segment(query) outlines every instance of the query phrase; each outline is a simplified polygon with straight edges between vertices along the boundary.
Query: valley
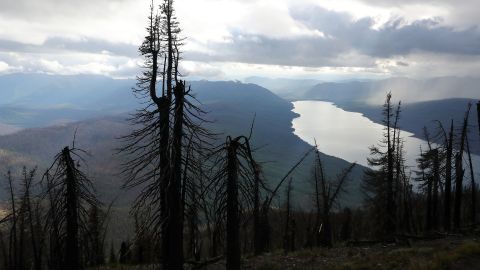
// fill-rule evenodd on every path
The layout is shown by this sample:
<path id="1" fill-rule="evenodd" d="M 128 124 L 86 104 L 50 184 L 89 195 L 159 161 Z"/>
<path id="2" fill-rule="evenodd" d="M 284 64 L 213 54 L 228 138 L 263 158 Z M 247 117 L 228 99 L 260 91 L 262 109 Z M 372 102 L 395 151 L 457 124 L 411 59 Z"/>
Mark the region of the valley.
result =
<path id="1" fill-rule="evenodd" d="M 219 138 L 229 135 L 235 136 L 248 133 L 253 122 L 252 142 L 256 149 L 255 155 L 262 165 L 262 172 L 269 186 L 274 187 L 290 168 L 314 143 L 315 138 L 321 151 L 327 177 L 333 178 L 352 162 L 360 164 L 352 171 L 351 182 L 346 186 L 346 196 L 342 196 L 337 207 L 357 207 L 363 204 L 364 200 L 360 185 L 366 166 L 369 145 L 378 143 L 382 133 L 381 118 L 381 107 L 362 105 L 358 102 L 347 102 L 337 99 L 325 98 L 333 103 L 313 100 L 291 102 L 258 85 L 227 81 L 195 81 L 190 84 L 198 103 L 206 112 L 207 128 L 218 134 Z M 1 119 L 7 122 L 0 137 L 0 168 L 3 173 L 10 169 L 17 176 L 24 165 L 29 168 L 38 167 L 38 179 L 50 165 L 55 154 L 65 146 L 72 145 L 75 135 L 75 145 L 88 153 L 85 157 L 88 165 L 87 174 L 93 178 L 97 194 L 103 203 L 108 204 L 114 200 L 112 218 L 119 220 L 111 225 L 108 237 L 116 241 L 127 235 L 133 235 L 131 218 L 128 213 L 130 206 L 138 191 L 121 189 L 124 179 L 120 172 L 126 159 L 116 151 L 123 145 L 119 138 L 130 132 L 132 128 L 127 121 L 129 115 L 142 101 L 130 94 L 131 80 L 116 81 L 104 78 L 92 78 L 103 82 L 95 91 L 101 91 L 99 87 L 107 87 L 105 94 L 101 95 L 90 104 L 81 101 L 90 97 L 98 97 L 91 92 L 84 92 L 79 88 L 75 99 L 60 96 L 56 101 L 60 106 L 48 100 L 32 99 L 9 93 L 17 97 L 0 105 Z M 460 115 L 467 100 L 458 99 L 404 105 L 402 124 L 404 131 L 403 136 L 408 137 L 407 158 L 412 170 L 421 140 L 417 139 L 420 123 L 428 123 L 427 116 L 436 115 L 445 119 L 451 111 Z M 306 209 L 312 207 L 312 171 L 313 157 L 309 157 L 291 174 L 295 181 L 294 195 L 297 208 Z M 60 79 L 56 76 L 33 76 L 42 87 L 30 94 L 40 96 L 45 93 L 60 93 L 63 85 L 49 82 Z M 62 78 L 68 86 L 77 82 L 75 77 Z M 30 76 L 22 75 L 26 87 L 33 87 L 27 83 Z M 275 204 L 280 205 L 284 195 L 280 194 Z M 0 197 L 5 199 L 8 194 L 2 189 Z M 437 109 L 436 113 L 431 112 L 432 107 Z M 47 87 L 53 87 L 52 92 Z"/>

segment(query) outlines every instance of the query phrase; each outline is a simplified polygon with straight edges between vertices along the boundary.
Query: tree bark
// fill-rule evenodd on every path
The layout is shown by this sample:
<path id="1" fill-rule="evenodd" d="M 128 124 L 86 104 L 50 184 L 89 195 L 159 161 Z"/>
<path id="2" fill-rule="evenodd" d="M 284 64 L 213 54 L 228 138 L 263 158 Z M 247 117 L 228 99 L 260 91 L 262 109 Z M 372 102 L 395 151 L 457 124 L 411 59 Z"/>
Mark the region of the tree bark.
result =
<path id="1" fill-rule="evenodd" d="M 172 168 L 169 186 L 168 187 L 168 195 L 167 199 L 168 211 L 167 228 L 169 240 L 168 254 L 169 268 L 167 269 L 178 270 L 183 269 L 183 222 L 181 186 L 182 180 L 182 145 L 183 131 L 184 103 L 185 87 L 183 82 L 179 81 L 174 88 L 175 96 L 173 137 L 172 148 Z"/>
<path id="2" fill-rule="evenodd" d="M 75 165 L 70 155 L 70 151 L 68 147 L 64 147 L 62 153 L 66 168 L 66 238 L 66 255 L 65 268 L 68 269 L 76 270 L 80 269 L 79 247 L 78 230 L 78 200 L 77 193 L 78 187 L 74 171 L 74 167 Z"/>
<path id="3" fill-rule="evenodd" d="M 395 229 L 395 222 L 394 201 L 393 185 L 394 179 L 394 171 L 393 173 L 394 162 L 395 140 L 392 140 L 391 129 L 392 129 L 391 124 L 391 96 L 390 94 L 387 96 L 386 109 L 387 139 L 387 194 L 386 213 L 387 213 L 385 225 L 385 232 L 387 237 L 393 237 Z"/>
<path id="4" fill-rule="evenodd" d="M 257 164 L 252 164 L 256 167 L 254 173 L 255 173 L 254 192 L 254 199 L 253 218 L 253 222 L 254 230 L 253 228 L 254 248 L 254 255 L 258 256 L 259 255 L 264 252 L 262 242 L 262 238 L 260 212 L 260 171 Z"/>
<path id="5" fill-rule="evenodd" d="M 472 161 L 470 148 L 469 143 L 468 137 L 467 135 L 466 141 L 467 151 L 469 163 L 471 182 L 471 221 L 474 226 L 476 223 L 476 189 L 475 178 Z"/>
<path id="6" fill-rule="evenodd" d="M 283 240 L 284 242 L 284 253 L 286 254 L 291 251 L 293 250 L 291 250 L 292 242 L 291 244 L 292 236 L 292 230 L 290 222 L 291 222 L 291 191 L 292 187 L 291 185 L 292 181 L 292 177 L 288 183 L 286 194 L 287 198 L 286 202 L 285 223 L 285 228 Z"/>
<path id="7" fill-rule="evenodd" d="M 15 199 L 14 193 L 13 182 L 12 176 L 10 171 L 8 171 L 8 176 L 10 196 L 11 201 L 12 213 L 12 224 L 10 236 L 9 247 L 9 267 L 12 269 L 17 269 L 18 261 L 17 250 L 18 252 L 17 243 L 17 219 L 18 215 L 17 215 Z"/>
<path id="8" fill-rule="evenodd" d="M 459 152 L 457 153 L 455 162 L 456 176 L 456 184 L 454 216 L 454 223 L 455 229 L 459 229 L 461 222 L 461 205 L 462 201 L 464 169 L 463 168 L 463 154 L 465 146 L 465 140 L 467 132 L 468 121 L 471 105 L 469 102 L 467 111 L 465 115 L 461 135 Z"/>
<path id="9" fill-rule="evenodd" d="M 240 270 L 241 265 L 240 242 L 239 226 L 240 222 L 239 217 L 238 188 L 238 172 L 239 166 L 237 158 L 238 141 L 234 140 L 227 145 L 227 168 L 228 172 L 227 187 L 227 231 L 226 264 L 226 269 L 231 270 Z"/>
<path id="10" fill-rule="evenodd" d="M 478 101 L 477 104 L 477 117 L 479 132 L 479 136 L 480 134 L 480 101 Z"/>
<path id="11" fill-rule="evenodd" d="M 433 152 L 434 157 L 433 158 L 433 171 L 434 169 L 433 176 L 433 185 L 432 212 L 432 228 L 437 230 L 438 226 L 438 196 L 440 180 L 440 173 L 439 154 L 438 149 L 434 149 Z"/>
<path id="12" fill-rule="evenodd" d="M 446 137 L 446 145 L 447 149 L 446 158 L 445 171 L 446 175 L 445 182 L 445 194 L 444 217 L 444 229 L 449 232 L 451 228 L 451 203 L 452 169 L 453 144 L 453 120 L 451 120 L 450 131 L 449 130 L 448 140 Z"/>

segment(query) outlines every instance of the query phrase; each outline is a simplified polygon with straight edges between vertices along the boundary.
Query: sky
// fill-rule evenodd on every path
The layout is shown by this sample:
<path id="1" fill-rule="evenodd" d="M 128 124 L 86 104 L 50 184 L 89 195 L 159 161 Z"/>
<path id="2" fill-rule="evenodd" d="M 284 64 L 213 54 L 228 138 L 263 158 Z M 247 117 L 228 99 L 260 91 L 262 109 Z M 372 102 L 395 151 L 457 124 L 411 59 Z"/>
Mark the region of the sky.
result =
<path id="1" fill-rule="evenodd" d="M 460 2 L 448 0 L 257 0 L 175 0 L 175 7 L 177 16 L 186 38 L 181 69 L 183 74 L 192 78 L 211 79 L 241 79 L 251 76 L 259 76 L 275 78 L 308 78 L 324 80 L 365 79 L 396 77 L 426 78 L 445 76 L 477 76 L 476 72 L 480 69 L 480 12 L 478 8 L 480 0 L 464 0 Z M 142 60 L 138 55 L 138 46 L 144 37 L 150 0 L 0 0 L 0 74 L 19 72 L 36 72 L 52 74 L 99 74 L 117 78 L 132 78 L 139 73 Z"/>

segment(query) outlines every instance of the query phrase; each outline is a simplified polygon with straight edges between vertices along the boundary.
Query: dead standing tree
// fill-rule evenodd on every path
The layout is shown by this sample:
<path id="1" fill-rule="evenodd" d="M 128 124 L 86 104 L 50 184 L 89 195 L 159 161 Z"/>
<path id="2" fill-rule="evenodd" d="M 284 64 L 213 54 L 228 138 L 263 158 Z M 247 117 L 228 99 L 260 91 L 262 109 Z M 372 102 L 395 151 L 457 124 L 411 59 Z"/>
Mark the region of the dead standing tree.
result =
<path id="1" fill-rule="evenodd" d="M 453 120 L 451 120 L 450 127 L 448 134 L 440 121 L 437 121 L 440 130 L 443 137 L 443 150 L 445 153 L 445 164 L 444 168 L 445 172 L 444 203 L 444 217 L 443 222 L 444 230 L 448 232 L 451 228 L 451 201 L 452 195 L 451 197 L 452 189 L 452 168 L 453 148 L 454 134 L 453 130 L 454 130 Z"/>
<path id="2" fill-rule="evenodd" d="M 3 263 L 5 269 L 19 270 L 28 269 L 34 269 L 38 270 L 42 269 L 42 250 L 44 235 L 40 218 L 41 213 L 40 201 L 37 195 L 35 195 L 34 180 L 36 172 L 36 168 L 29 170 L 25 167 L 23 167 L 18 185 L 21 186 L 20 194 L 16 194 L 15 187 L 16 187 L 15 178 L 9 170 L 6 176 L 10 200 L 10 210 L 8 214 L 0 220 L 0 230 L 5 226 L 8 232 L 5 239 L 3 237 L 4 233 L 0 231 L 0 259 Z"/>
<path id="3" fill-rule="evenodd" d="M 441 186 L 441 182 L 440 175 L 442 174 L 441 169 L 442 158 L 440 149 L 434 145 L 432 143 L 431 137 L 426 127 L 424 127 L 424 135 L 428 146 L 428 150 L 424 152 L 420 147 L 420 156 L 417 160 L 420 171 L 417 174 L 422 187 L 426 190 L 427 196 L 427 201 L 426 205 L 427 209 L 426 220 L 426 230 L 429 232 L 438 228 L 438 216 L 439 194 L 439 190 Z"/>
<path id="4" fill-rule="evenodd" d="M 26 224 L 24 225 L 29 227 L 29 235 L 33 260 L 34 269 L 38 270 L 42 270 L 42 253 L 44 241 L 43 242 L 45 232 L 42 228 L 42 223 L 39 216 L 40 214 L 40 203 L 38 200 L 35 202 L 36 197 L 32 195 L 32 191 L 33 181 L 36 174 L 36 168 L 29 171 L 28 172 L 25 166 L 22 171 L 23 185 L 23 193 L 21 209 L 24 216 L 28 221 L 28 225 Z"/>
<path id="5" fill-rule="evenodd" d="M 331 212 L 333 207 L 336 203 L 338 198 L 342 192 L 345 192 L 345 186 L 347 183 L 349 174 L 350 174 L 356 165 L 356 163 L 351 164 L 338 175 L 336 181 L 330 181 L 326 179 L 323 169 L 320 153 L 317 148 L 315 152 L 316 153 L 314 170 L 315 192 L 315 196 L 317 208 L 317 218 L 315 232 L 317 241 L 317 245 L 322 244 L 328 247 L 332 247 L 333 245 L 331 219 Z M 322 219 L 324 224 L 320 225 L 320 218 Z"/>
<path id="6" fill-rule="evenodd" d="M 458 151 L 455 157 L 455 169 L 456 181 L 455 186 L 456 188 L 455 193 L 454 216 L 454 225 L 455 229 L 459 230 L 461 223 L 461 207 L 463 191 L 463 180 L 464 176 L 463 161 L 463 155 L 465 148 L 465 142 L 468 129 L 468 122 L 471 105 L 469 102 L 467 110 L 465 114 L 463 123 L 461 131 L 459 147 Z"/>
<path id="7" fill-rule="evenodd" d="M 285 192 L 286 193 L 285 212 L 285 216 L 284 220 L 285 222 L 285 226 L 283 238 L 283 248 L 285 254 L 295 251 L 295 220 L 292 216 L 292 194 L 293 188 L 292 184 L 293 178 L 289 179 Z"/>
<path id="8" fill-rule="evenodd" d="M 258 224 L 259 228 L 254 228 L 254 231 L 258 231 L 257 236 L 259 237 L 254 240 L 254 246 L 255 254 L 258 255 L 268 250 L 270 244 L 271 230 L 269 220 L 269 215 L 271 208 L 272 203 L 278 192 L 282 186 L 285 182 L 296 169 L 299 165 L 303 163 L 306 158 L 315 150 L 315 147 L 310 147 L 304 154 L 290 169 L 285 175 L 278 183 L 276 187 L 272 190 L 271 190 L 263 185 L 263 187 L 268 193 L 258 211 L 259 213 Z"/>
<path id="9" fill-rule="evenodd" d="M 256 164 L 254 159 L 250 145 L 250 138 L 243 136 L 233 138 L 228 136 L 225 143 L 219 147 L 214 152 L 212 163 L 219 170 L 215 174 L 210 185 L 219 187 L 217 197 L 215 200 L 219 202 L 220 206 L 218 209 L 219 215 L 226 219 L 226 268 L 230 270 L 241 269 L 240 219 L 241 209 L 251 209 L 252 207 L 255 195 L 253 191 L 255 184 L 255 168 L 251 165 Z M 244 206 L 239 202 L 245 202 Z"/>
<path id="10" fill-rule="evenodd" d="M 477 118 L 479 133 L 479 137 L 480 135 L 480 101 L 478 101 L 477 104 Z"/>
<path id="11" fill-rule="evenodd" d="M 471 182 L 470 184 L 471 188 L 471 209 L 470 207 L 471 213 L 471 221 L 472 225 L 476 225 L 476 189 L 475 176 L 471 154 L 471 152 L 469 143 L 468 134 L 465 139 L 466 141 L 466 146 L 468 158 L 468 162 L 470 174 L 470 178 Z"/>
<path id="12" fill-rule="evenodd" d="M 72 149 L 65 147 L 61 152 L 56 155 L 52 165 L 44 176 L 44 179 L 48 181 L 47 186 L 47 194 L 55 194 L 50 211 L 54 211 L 56 215 L 49 214 L 48 217 L 54 217 L 56 220 L 48 220 L 47 225 L 52 226 L 51 230 L 58 230 L 58 239 L 52 239 L 63 244 L 62 247 L 65 253 L 62 253 L 61 266 L 62 269 L 71 269 L 75 270 L 84 268 L 83 255 L 81 252 L 82 244 L 79 236 L 86 233 L 88 226 L 88 220 L 89 216 L 88 211 L 90 207 L 98 207 L 99 203 L 94 194 L 94 189 L 92 183 L 84 173 L 79 169 L 81 162 L 85 161 L 80 155 L 83 151 L 74 147 Z M 72 156 L 78 157 L 77 161 L 73 160 Z M 60 254 L 53 254 L 53 256 L 60 256 Z"/>
<path id="13" fill-rule="evenodd" d="M 239 185 L 238 181 L 239 177 L 239 170 L 240 164 L 237 155 L 240 147 L 239 138 L 232 140 L 229 138 L 227 142 L 227 186 L 227 227 L 226 238 L 227 242 L 226 255 L 227 260 L 226 265 L 227 269 L 240 269 L 240 243 L 239 226 L 240 222 L 239 215 L 239 206 L 238 193 Z M 248 140 L 246 142 L 248 145 Z"/>
<path id="14" fill-rule="evenodd" d="M 7 266 L 8 264 L 8 269 L 12 269 L 14 270 L 18 268 L 20 263 L 19 260 L 19 255 L 17 235 L 18 230 L 17 225 L 18 218 L 16 201 L 13 182 L 13 177 L 10 171 L 8 171 L 7 176 L 9 187 L 11 206 L 11 215 L 8 217 L 11 222 L 11 226 L 9 239 L 8 256 L 8 260 Z"/>
<path id="15" fill-rule="evenodd" d="M 137 86 L 134 91 L 138 98 L 145 99 L 145 106 L 137 111 L 130 120 L 135 129 L 130 135 L 123 137 L 127 144 L 120 151 L 128 156 L 129 160 L 125 164 L 123 172 L 127 177 L 124 188 L 142 187 L 142 191 L 137 198 L 133 207 L 133 212 L 141 211 L 144 215 L 145 226 L 154 232 L 156 240 L 161 242 L 162 263 L 165 269 L 183 269 L 183 224 L 182 173 L 188 169 L 184 155 L 185 144 L 186 138 L 193 138 L 191 145 L 195 151 L 202 148 L 210 134 L 199 126 L 204 122 L 201 116 L 204 112 L 186 98 L 190 96 L 190 89 L 186 90 L 186 82 L 179 80 L 180 74 L 178 69 L 182 40 L 180 36 L 180 29 L 176 20 L 172 0 L 163 0 L 159 8 L 159 14 L 155 16 L 156 10 L 152 1 L 147 29 L 148 34 L 139 50 L 141 54 L 145 59 L 144 72 L 137 79 Z"/>

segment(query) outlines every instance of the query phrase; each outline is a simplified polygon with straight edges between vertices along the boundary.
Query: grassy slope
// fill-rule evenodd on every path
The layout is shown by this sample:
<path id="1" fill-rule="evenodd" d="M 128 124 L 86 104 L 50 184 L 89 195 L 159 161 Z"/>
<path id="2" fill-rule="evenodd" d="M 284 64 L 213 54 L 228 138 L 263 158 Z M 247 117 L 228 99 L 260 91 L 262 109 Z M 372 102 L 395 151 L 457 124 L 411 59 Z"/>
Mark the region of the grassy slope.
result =
<path id="1" fill-rule="evenodd" d="M 448 238 L 440 240 L 430 241 L 424 241 L 412 243 L 411 246 L 379 245 L 364 247 L 337 247 L 330 249 L 322 249 L 304 250 L 285 255 L 280 252 L 268 254 L 262 257 L 247 259 L 245 263 L 249 265 L 251 269 L 266 270 L 287 269 L 314 269 L 337 270 L 388 270 L 395 269 L 414 270 L 477 269 L 480 258 L 480 244 L 477 240 Z"/>

